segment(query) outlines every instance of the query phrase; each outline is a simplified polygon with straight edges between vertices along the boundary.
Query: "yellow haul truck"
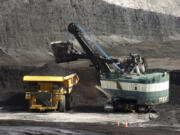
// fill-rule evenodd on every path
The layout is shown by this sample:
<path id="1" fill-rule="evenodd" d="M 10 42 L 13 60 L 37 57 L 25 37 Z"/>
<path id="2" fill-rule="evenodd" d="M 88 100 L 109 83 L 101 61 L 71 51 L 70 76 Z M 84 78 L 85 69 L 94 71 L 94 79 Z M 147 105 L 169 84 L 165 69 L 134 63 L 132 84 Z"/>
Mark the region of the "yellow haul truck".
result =
<path id="1" fill-rule="evenodd" d="M 61 112 L 64 112 L 70 108 L 70 94 L 72 90 L 73 86 L 77 84 L 79 80 L 78 76 L 75 74 L 70 74 L 72 75 L 64 76 L 25 76 L 24 75 L 23 80 L 25 83 L 25 99 L 29 101 L 29 109 L 32 110 L 34 110 L 33 109 L 42 111 L 47 110 L 57 110 Z"/>

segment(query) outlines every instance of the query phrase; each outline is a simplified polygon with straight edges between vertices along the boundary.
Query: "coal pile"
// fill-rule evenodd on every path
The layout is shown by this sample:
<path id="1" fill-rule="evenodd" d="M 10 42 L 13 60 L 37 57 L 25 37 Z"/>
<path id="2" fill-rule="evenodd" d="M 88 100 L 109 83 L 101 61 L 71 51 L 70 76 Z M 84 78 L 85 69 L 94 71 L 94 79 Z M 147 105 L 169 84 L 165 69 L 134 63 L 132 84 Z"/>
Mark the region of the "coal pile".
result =
<path id="1" fill-rule="evenodd" d="M 170 77 L 170 82 L 171 84 L 180 85 L 180 70 L 173 70 L 172 72 L 171 70 Z"/>

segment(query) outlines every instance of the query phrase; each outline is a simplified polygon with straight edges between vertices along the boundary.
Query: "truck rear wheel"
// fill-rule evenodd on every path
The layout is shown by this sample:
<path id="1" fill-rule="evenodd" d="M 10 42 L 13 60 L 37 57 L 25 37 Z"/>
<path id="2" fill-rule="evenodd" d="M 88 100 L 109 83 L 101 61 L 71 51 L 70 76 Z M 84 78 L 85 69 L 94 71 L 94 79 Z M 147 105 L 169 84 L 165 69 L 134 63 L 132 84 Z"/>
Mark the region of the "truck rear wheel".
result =
<path id="1" fill-rule="evenodd" d="M 70 110 L 71 106 L 71 95 L 69 94 L 67 94 L 65 95 L 66 99 L 66 110 Z"/>
<path id="2" fill-rule="evenodd" d="M 64 95 L 62 95 L 62 100 L 59 101 L 58 106 L 58 111 L 61 112 L 66 112 L 66 96 Z"/>

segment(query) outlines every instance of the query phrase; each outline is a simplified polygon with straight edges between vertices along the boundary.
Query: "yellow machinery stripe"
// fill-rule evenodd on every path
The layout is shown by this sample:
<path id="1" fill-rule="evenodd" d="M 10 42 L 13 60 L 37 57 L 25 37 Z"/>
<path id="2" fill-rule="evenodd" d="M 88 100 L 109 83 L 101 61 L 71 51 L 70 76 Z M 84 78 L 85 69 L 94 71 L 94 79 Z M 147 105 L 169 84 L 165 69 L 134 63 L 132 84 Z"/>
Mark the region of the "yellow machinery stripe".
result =
<path id="1" fill-rule="evenodd" d="M 23 81 L 39 81 L 54 82 L 62 82 L 66 80 L 68 80 L 78 75 L 74 74 L 70 74 L 72 75 L 64 76 L 32 76 L 28 75 L 23 77 Z"/>
<path id="2" fill-rule="evenodd" d="M 64 77 L 62 76 L 24 76 L 23 79 L 23 81 L 45 81 L 56 82 L 60 82 L 64 81 Z"/>
<path id="3" fill-rule="evenodd" d="M 32 76 L 28 75 L 30 76 L 25 76 L 23 77 L 23 81 L 41 81 L 56 82 L 62 82 L 69 79 L 74 78 L 72 77 L 76 76 L 76 74 L 70 74 L 72 75 L 64 76 Z"/>

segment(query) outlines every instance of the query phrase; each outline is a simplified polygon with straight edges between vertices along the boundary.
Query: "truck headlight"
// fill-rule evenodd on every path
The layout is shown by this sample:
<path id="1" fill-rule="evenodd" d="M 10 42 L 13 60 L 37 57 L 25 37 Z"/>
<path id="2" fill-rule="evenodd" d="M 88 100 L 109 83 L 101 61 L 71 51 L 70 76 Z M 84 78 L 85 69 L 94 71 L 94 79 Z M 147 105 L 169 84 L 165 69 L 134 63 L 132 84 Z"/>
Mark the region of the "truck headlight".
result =
<path id="1" fill-rule="evenodd" d="M 29 97 L 32 95 L 28 93 L 27 92 L 26 96 Z"/>
<path id="2" fill-rule="evenodd" d="M 59 94 L 55 96 L 58 98 L 61 96 Z"/>

